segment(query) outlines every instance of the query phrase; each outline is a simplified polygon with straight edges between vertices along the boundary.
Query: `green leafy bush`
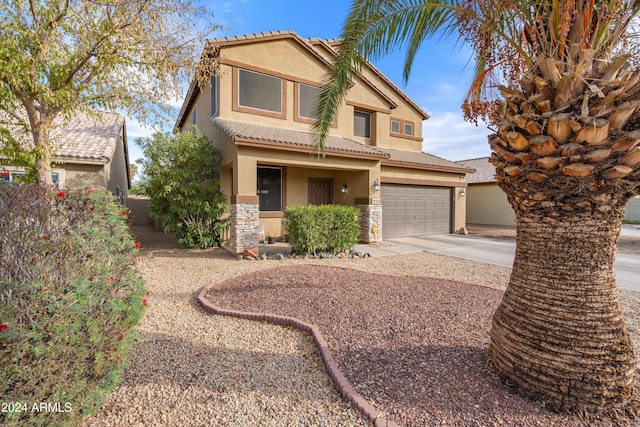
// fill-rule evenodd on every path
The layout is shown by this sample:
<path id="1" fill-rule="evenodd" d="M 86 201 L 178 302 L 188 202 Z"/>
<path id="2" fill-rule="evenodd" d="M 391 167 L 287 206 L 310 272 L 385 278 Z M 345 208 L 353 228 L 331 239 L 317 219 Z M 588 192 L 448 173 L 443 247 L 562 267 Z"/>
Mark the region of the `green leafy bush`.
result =
<path id="1" fill-rule="evenodd" d="M 128 212 L 105 190 L 81 189 L 70 191 L 52 191 L 33 184 L 17 185 L 0 184 L 0 322 L 0 396 L 11 412 L 0 412 L 0 425 L 40 426 L 45 425 L 74 425 L 99 407 L 107 393 L 115 387 L 136 335 L 135 328 L 144 310 L 145 285 L 134 265 L 138 245 L 131 238 L 126 222 Z M 48 405 L 43 412 L 41 404 Z"/>
<path id="2" fill-rule="evenodd" d="M 285 212 L 286 222 L 286 231 L 291 248 L 294 253 L 313 253 L 321 252 L 338 253 L 347 251 L 353 248 L 358 241 L 360 230 L 360 212 L 357 208 L 337 205 L 324 205 L 318 206 L 309 205 L 305 206 L 295 206 L 286 208 Z"/>
<path id="3" fill-rule="evenodd" d="M 180 246 L 190 248 L 204 248 L 221 245 L 225 230 L 229 227 L 228 206 L 225 195 L 220 191 L 219 179 L 220 157 L 218 152 L 200 131 L 176 133 L 155 133 L 152 137 L 136 139 L 136 143 L 142 147 L 145 157 L 139 161 L 144 167 L 145 180 L 143 184 L 145 194 L 152 198 L 149 207 L 151 218 L 162 220 L 163 231 L 176 233 Z"/>

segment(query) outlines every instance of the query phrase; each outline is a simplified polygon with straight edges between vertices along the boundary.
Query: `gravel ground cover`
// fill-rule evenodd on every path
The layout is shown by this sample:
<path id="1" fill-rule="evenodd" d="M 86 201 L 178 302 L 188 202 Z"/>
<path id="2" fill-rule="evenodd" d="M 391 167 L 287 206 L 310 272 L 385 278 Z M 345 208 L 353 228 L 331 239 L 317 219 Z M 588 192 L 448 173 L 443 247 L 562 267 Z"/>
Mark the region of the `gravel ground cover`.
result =
<path id="1" fill-rule="evenodd" d="M 216 305 L 241 310 L 289 315 L 317 325 L 325 336 L 339 367 L 360 395 L 401 425 L 416 426 L 452 425 L 457 426 L 581 426 L 580 420 L 546 411 L 540 403 L 531 402 L 513 393 L 485 372 L 491 317 L 501 299 L 502 291 L 453 281 L 415 276 L 396 276 L 372 274 L 350 269 L 322 266 L 290 266 L 247 274 L 219 283 L 208 291 L 207 298 Z M 591 425 L 610 425 L 604 422 Z"/>
<path id="2" fill-rule="evenodd" d="M 173 237 L 153 232 L 152 227 L 132 227 L 142 245 L 140 265 L 150 290 L 147 312 L 139 327 L 141 336 L 122 381 L 95 416 L 85 422 L 84 426 L 200 426 L 204 425 L 221 426 L 366 426 L 372 424 L 336 392 L 308 335 L 294 329 L 245 320 L 208 315 L 194 301 L 201 288 L 214 283 L 211 297 L 218 306 L 226 297 L 229 308 L 265 311 L 293 316 L 301 307 L 319 318 L 315 322 L 335 350 L 336 361 L 359 393 L 402 425 L 509 426 L 580 426 L 578 421 L 549 412 L 507 390 L 483 372 L 489 318 L 508 280 L 510 269 L 426 253 L 377 258 L 335 260 L 239 261 L 220 248 L 201 251 L 179 250 Z M 636 345 L 640 334 L 640 293 L 621 290 L 621 304 Z M 435 415 L 420 408 L 433 408 Z"/>

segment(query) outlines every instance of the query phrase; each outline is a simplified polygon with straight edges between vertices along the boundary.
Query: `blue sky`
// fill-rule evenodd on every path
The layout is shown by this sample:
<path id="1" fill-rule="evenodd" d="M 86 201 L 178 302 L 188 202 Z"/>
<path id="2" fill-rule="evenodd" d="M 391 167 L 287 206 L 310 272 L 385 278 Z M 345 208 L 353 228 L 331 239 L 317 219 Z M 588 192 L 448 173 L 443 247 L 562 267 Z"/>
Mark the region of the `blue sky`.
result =
<path id="1" fill-rule="evenodd" d="M 476 126 L 463 120 L 460 106 L 471 81 L 472 66 L 469 62 L 469 51 L 455 46 L 457 33 L 449 40 L 427 40 L 416 58 L 409 81 L 405 85 L 402 78 L 403 59 L 401 51 L 373 63 L 377 67 L 432 117 L 423 123 L 423 151 L 451 160 L 460 160 L 490 155 L 490 150 L 487 141 L 488 131 L 483 123 Z M 292 30 L 304 37 L 334 38 L 338 37 L 351 5 L 351 0 L 234 0 L 230 1 L 207 1 L 207 6 L 215 15 L 215 23 L 224 27 L 222 31 L 212 34 L 211 37 L 230 36 L 279 30 Z M 142 154 L 133 142 L 134 137 L 148 135 L 149 131 L 142 128 L 129 118 L 128 123 L 132 162 Z"/>

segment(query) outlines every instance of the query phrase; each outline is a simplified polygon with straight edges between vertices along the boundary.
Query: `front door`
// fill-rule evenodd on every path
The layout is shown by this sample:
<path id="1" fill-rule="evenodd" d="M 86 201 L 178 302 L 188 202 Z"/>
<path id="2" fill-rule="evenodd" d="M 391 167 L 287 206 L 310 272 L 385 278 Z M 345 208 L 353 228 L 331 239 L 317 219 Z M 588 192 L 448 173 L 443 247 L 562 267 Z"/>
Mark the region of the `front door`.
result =
<path id="1" fill-rule="evenodd" d="M 309 178 L 308 183 L 308 203 L 312 205 L 331 204 L 333 201 L 333 181 L 330 179 L 313 178 Z"/>

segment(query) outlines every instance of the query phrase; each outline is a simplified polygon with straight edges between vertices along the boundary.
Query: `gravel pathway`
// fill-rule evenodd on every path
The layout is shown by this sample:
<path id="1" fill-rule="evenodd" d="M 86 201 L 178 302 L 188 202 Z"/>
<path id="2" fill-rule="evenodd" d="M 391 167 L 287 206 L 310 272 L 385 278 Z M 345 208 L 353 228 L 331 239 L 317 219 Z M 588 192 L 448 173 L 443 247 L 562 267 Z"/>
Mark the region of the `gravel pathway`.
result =
<path id="1" fill-rule="evenodd" d="M 311 337 L 297 330 L 250 321 L 205 314 L 194 301 L 201 288 L 215 282 L 210 295 L 213 304 L 299 317 L 319 325 L 340 367 L 358 393 L 402 425 L 508 426 L 580 426 L 577 420 L 551 413 L 505 390 L 483 371 L 490 317 L 508 280 L 509 269 L 426 253 L 355 260 L 315 260 L 323 267 L 311 266 L 305 260 L 265 261 L 238 261 L 221 249 L 191 251 L 175 249 L 175 242 L 144 227 L 133 227 L 143 245 L 141 266 L 151 292 L 146 315 L 140 325 L 141 337 L 119 387 L 110 395 L 96 417 L 86 420 L 85 426 L 133 425 L 219 426 L 275 425 L 365 426 L 372 424 L 337 393 L 323 367 Z M 636 344 L 640 335 L 640 300 L 638 292 L 621 291 L 621 303 Z"/>

